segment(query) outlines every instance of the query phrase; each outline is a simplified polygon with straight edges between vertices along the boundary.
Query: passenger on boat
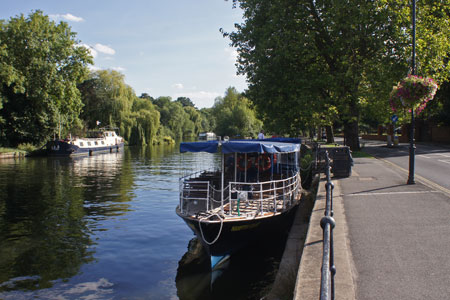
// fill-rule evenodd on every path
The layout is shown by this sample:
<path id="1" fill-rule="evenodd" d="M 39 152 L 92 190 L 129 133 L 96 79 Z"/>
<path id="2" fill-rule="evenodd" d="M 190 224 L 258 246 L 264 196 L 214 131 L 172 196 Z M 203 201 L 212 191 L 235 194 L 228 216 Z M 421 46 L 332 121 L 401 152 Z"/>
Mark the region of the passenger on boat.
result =
<path id="1" fill-rule="evenodd" d="M 264 139 L 265 138 L 264 133 L 264 132 L 262 129 L 258 135 L 258 139 Z"/>

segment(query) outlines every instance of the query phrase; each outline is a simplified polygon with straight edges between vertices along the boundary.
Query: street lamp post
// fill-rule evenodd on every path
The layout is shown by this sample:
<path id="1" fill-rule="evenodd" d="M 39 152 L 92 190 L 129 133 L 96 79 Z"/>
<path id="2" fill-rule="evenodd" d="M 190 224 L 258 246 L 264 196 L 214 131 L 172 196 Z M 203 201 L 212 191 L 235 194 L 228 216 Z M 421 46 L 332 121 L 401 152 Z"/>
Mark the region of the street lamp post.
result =
<path id="1" fill-rule="evenodd" d="M 415 168 L 415 155 L 414 134 L 414 108 L 411 108 L 411 123 L 410 136 L 409 159 L 409 174 L 407 184 L 415 184 L 414 176 Z M 412 0 L 412 66 L 411 64 L 412 69 L 411 71 L 412 75 L 415 75 L 415 55 L 416 33 L 416 0 Z"/>

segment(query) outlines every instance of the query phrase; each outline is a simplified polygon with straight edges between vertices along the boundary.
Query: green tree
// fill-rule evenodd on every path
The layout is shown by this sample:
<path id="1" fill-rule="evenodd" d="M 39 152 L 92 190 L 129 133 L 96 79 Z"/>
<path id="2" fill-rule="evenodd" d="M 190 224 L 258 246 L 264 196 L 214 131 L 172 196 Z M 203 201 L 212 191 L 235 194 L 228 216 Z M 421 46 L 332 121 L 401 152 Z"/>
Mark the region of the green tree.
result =
<path id="1" fill-rule="evenodd" d="M 202 120 L 203 118 L 201 113 L 196 109 L 192 106 L 188 105 L 189 106 L 184 106 L 184 110 L 187 114 L 189 116 L 189 120 L 192 125 L 192 129 L 188 131 L 186 127 L 184 135 L 186 137 L 194 137 L 198 136 L 198 134 L 204 130 L 202 124 Z"/>
<path id="2" fill-rule="evenodd" d="M 159 97 L 153 102 L 160 113 L 160 120 L 162 127 L 160 130 L 160 135 L 168 135 L 175 139 L 180 139 L 184 137 L 193 137 L 197 135 L 200 130 L 202 130 L 202 125 L 201 116 L 195 108 L 194 106 L 188 105 L 183 106 L 184 101 L 172 101 L 171 97 Z"/>
<path id="3" fill-rule="evenodd" d="M 113 70 L 100 70 L 91 73 L 88 79 L 78 86 L 82 93 L 85 106 L 81 116 L 89 128 L 94 128 L 97 124 L 98 120 L 102 126 L 108 125 L 120 128 L 122 120 L 130 113 L 134 101 L 137 98 L 132 88 L 125 83 L 123 74 Z"/>
<path id="4" fill-rule="evenodd" d="M 175 102 L 179 102 L 181 103 L 183 107 L 189 106 L 191 107 L 195 107 L 194 103 L 192 102 L 190 98 L 186 97 L 178 97 L 175 101 Z"/>
<path id="5" fill-rule="evenodd" d="M 144 99 L 145 99 L 149 100 L 153 102 L 155 99 L 152 97 L 147 93 L 142 93 L 140 97 L 139 95 L 139 98 Z"/>
<path id="6" fill-rule="evenodd" d="M 215 103 L 212 109 L 212 113 L 216 122 L 215 132 L 219 135 L 224 136 L 256 137 L 257 134 L 262 127 L 262 122 L 256 117 L 256 113 L 252 106 L 252 103 L 242 95 L 238 93 L 234 87 L 230 87 L 225 91 L 225 96 L 216 98 Z"/>
<path id="7" fill-rule="evenodd" d="M 352 149 L 359 149 L 358 130 L 361 111 L 369 104 L 387 113 L 387 99 L 392 86 L 407 73 L 409 68 L 411 15 L 408 1 L 359 1 L 265 0 L 259 1 L 235 0 L 244 11 L 244 24 L 236 24 L 236 31 L 224 34 L 230 37 L 232 44 L 238 51 L 238 73 L 246 74 L 249 85 L 248 95 L 263 116 L 264 123 L 287 131 L 301 128 L 302 124 L 314 123 L 312 116 L 317 113 L 337 112 L 340 120 L 344 125 L 344 132 L 347 142 Z M 449 30 L 449 0 L 441 1 L 419 1 L 418 28 L 418 51 L 419 73 L 442 80 L 448 76 Z"/>
<path id="8" fill-rule="evenodd" d="M 199 112 L 202 116 L 201 121 L 201 125 L 202 131 L 209 132 L 214 131 L 216 126 L 216 122 L 215 118 L 213 114 L 213 109 L 211 108 L 203 108 L 199 110 Z"/>
<path id="9" fill-rule="evenodd" d="M 159 130 L 160 124 L 160 115 L 158 111 L 152 103 L 152 102 L 146 99 L 136 98 L 132 106 L 133 114 L 130 116 L 136 120 L 137 127 L 141 132 L 143 136 L 143 139 L 138 139 L 135 144 L 153 144 L 156 140 L 157 134 Z"/>
<path id="10" fill-rule="evenodd" d="M 154 99 L 147 94 L 143 94 L 138 98 L 131 87 L 126 84 L 124 80 L 124 75 L 116 71 L 106 70 L 102 70 L 91 73 L 90 77 L 79 86 L 85 106 L 81 116 L 88 127 L 92 128 L 96 126 L 98 120 L 102 126 L 107 125 L 114 126 L 120 128 L 120 132 L 130 145 L 142 145 L 155 143 L 160 125 L 160 113 L 152 102 Z"/>
<path id="11" fill-rule="evenodd" d="M 88 74 L 88 64 L 92 64 L 92 58 L 87 49 L 77 45 L 80 43 L 75 39 L 76 35 L 65 21 L 57 24 L 38 10 L 25 17 L 21 15 L 11 18 L 7 21 L 0 19 L 0 129 L 6 137 L 8 143 L 14 146 L 26 142 L 38 144 L 48 139 L 60 123 L 66 128 L 79 125 L 79 115 L 83 105 L 77 86 Z"/>

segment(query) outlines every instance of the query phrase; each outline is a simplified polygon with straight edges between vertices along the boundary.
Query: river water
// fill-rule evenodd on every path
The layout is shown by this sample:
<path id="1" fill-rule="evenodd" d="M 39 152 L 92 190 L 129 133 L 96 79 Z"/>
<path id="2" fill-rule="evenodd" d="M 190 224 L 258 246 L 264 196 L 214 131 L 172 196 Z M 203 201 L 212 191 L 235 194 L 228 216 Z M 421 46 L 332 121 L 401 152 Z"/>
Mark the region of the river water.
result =
<path id="1" fill-rule="evenodd" d="M 263 296 L 274 277 L 283 250 L 280 246 L 269 248 L 264 245 L 244 251 L 231 260 L 229 268 L 212 284 L 208 258 L 200 255 L 193 265 L 179 264 L 186 252 L 193 233 L 175 213 L 175 208 L 179 201 L 179 177 L 190 171 L 207 166 L 219 158 L 207 154 L 180 154 L 176 145 L 142 148 L 125 148 L 123 152 L 103 154 L 77 158 L 32 158 L 0 161 L 0 299 L 220 299 L 258 299 Z"/>

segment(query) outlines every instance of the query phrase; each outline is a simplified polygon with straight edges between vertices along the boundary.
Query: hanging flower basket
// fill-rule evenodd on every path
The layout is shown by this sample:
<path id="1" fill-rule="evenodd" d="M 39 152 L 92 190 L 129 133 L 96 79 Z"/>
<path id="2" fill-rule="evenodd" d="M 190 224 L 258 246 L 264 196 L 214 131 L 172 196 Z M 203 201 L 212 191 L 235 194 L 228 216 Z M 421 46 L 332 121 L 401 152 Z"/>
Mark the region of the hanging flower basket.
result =
<path id="1" fill-rule="evenodd" d="M 390 101 L 391 109 L 394 111 L 404 108 L 411 110 L 414 110 L 418 115 L 426 106 L 428 101 L 431 101 L 434 97 L 438 88 L 438 86 L 435 81 L 431 78 L 424 78 L 419 76 L 413 75 L 409 75 L 392 88 L 393 89 L 390 94 Z"/>

